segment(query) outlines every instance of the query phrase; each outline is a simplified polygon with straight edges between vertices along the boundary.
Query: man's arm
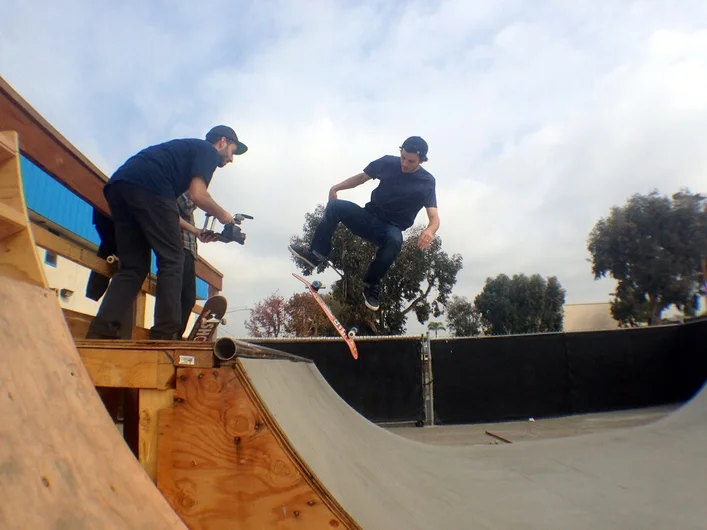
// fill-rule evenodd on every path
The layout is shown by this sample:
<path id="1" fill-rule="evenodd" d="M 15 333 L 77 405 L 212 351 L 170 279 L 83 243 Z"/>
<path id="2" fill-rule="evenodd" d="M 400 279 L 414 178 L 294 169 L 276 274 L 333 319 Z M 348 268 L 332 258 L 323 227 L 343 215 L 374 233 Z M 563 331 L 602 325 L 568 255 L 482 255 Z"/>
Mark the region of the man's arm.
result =
<path id="1" fill-rule="evenodd" d="M 206 182 L 201 177 L 193 177 L 189 189 L 189 194 L 191 199 L 196 205 L 207 213 L 215 217 L 224 225 L 233 223 L 233 215 L 229 212 L 225 210 L 213 200 L 207 189 Z"/>
<path id="2" fill-rule="evenodd" d="M 337 192 L 340 191 L 354 188 L 362 184 L 371 179 L 371 177 L 364 172 L 362 172 L 354 176 L 348 178 L 332 187 L 329 192 L 329 199 L 337 199 Z"/>
<path id="3" fill-rule="evenodd" d="M 426 228 L 421 234 L 418 240 L 418 244 L 419 248 L 424 249 L 430 245 L 434 238 L 434 236 L 440 225 L 440 221 L 437 207 L 427 207 L 426 210 L 429 222 Z"/>

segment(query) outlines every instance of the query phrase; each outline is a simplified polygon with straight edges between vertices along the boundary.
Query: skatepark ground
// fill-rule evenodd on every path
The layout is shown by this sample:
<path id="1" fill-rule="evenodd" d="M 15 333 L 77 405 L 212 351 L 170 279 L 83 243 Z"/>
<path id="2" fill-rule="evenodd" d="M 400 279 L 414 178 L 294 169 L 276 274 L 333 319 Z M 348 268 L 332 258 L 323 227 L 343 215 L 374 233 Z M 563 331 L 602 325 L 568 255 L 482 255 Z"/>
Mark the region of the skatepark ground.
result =
<path id="1" fill-rule="evenodd" d="M 386 429 L 395 434 L 416 441 L 434 445 L 462 446 L 525 442 L 595 433 L 613 429 L 643 425 L 656 421 L 675 410 L 678 406 L 662 406 L 561 417 L 518 421 L 456 425 L 428 426 L 421 428 L 410 425 L 383 425 Z"/>

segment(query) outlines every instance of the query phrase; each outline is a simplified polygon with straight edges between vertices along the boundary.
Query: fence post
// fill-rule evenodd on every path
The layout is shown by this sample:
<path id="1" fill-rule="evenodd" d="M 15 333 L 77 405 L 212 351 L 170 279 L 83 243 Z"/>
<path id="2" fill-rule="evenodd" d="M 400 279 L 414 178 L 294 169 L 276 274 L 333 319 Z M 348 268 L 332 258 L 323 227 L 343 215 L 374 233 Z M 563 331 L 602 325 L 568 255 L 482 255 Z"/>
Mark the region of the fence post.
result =
<path id="1" fill-rule="evenodd" d="M 434 418 L 433 381 L 431 344 L 430 339 L 430 331 L 428 330 L 423 338 L 421 353 L 422 366 L 423 398 L 425 406 L 425 425 L 429 426 L 433 426 L 435 421 Z"/>

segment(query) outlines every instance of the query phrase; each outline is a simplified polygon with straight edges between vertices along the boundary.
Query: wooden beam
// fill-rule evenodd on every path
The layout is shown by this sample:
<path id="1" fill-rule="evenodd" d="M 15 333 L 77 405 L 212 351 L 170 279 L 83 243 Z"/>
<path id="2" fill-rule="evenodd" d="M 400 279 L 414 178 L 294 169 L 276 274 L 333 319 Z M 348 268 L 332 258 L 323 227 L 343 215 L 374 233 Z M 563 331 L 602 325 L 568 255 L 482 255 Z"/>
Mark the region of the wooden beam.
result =
<path id="1" fill-rule="evenodd" d="M 33 222 L 31 226 L 37 246 L 55 253 L 73 262 L 105 276 L 110 277 L 113 275 L 107 263 L 104 259 L 100 258 L 93 252 L 67 239 L 61 237 L 40 226 Z M 156 282 L 148 277 L 143 283 L 142 290 L 154 296 L 156 292 Z"/>
<path id="2" fill-rule="evenodd" d="M 52 126 L 0 76 L 0 129 L 13 130 L 19 132 L 20 144 L 20 152 L 34 163 L 84 200 L 110 217 L 110 212 L 102 190 L 108 177 Z M 223 275 L 200 256 L 195 265 L 196 275 L 220 291 L 223 287 Z"/>

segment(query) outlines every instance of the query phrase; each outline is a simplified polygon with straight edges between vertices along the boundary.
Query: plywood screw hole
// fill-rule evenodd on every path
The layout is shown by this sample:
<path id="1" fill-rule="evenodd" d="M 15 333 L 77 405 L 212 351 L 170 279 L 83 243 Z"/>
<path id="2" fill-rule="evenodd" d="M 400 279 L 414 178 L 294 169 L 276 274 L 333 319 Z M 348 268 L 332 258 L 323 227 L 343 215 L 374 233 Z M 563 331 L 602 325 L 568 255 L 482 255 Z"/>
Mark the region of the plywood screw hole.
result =
<path id="1" fill-rule="evenodd" d="M 241 442 L 241 437 L 238 436 L 234 438 L 234 442 L 236 446 L 239 446 Z"/>
<path id="2" fill-rule="evenodd" d="M 335 520 L 330 520 L 329 525 L 332 527 L 337 527 L 339 526 L 339 522 Z"/>
<path id="3" fill-rule="evenodd" d="M 307 502 L 307 505 L 310 506 L 310 507 L 315 505 L 315 501 L 310 500 L 310 501 Z"/>
<path id="4" fill-rule="evenodd" d="M 198 379 L 202 379 L 204 376 L 203 372 L 202 374 L 201 372 L 198 376 Z"/>
<path id="5" fill-rule="evenodd" d="M 299 511 L 294 511 L 294 516 L 295 518 L 299 517 L 300 513 Z"/>
<path id="6" fill-rule="evenodd" d="M 41 479 L 44 486 L 48 488 L 50 485 L 50 483 L 47 477 L 42 476 Z"/>
<path id="7" fill-rule="evenodd" d="M 181 381 L 185 381 L 187 379 L 186 375 L 182 374 L 179 377 L 179 378 Z"/>
<path id="8" fill-rule="evenodd" d="M 184 401 L 184 399 L 180 397 L 176 397 L 175 396 L 174 401 L 178 403 L 183 403 Z"/>
<path id="9" fill-rule="evenodd" d="M 261 427 L 261 423 L 257 423 L 254 426 L 254 428 L 257 432 Z"/>
<path id="10" fill-rule="evenodd" d="M 218 377 L 218 372 L 214 371 L 215 372 L 212 372 L 213 377 L 216 378 Z"/>

